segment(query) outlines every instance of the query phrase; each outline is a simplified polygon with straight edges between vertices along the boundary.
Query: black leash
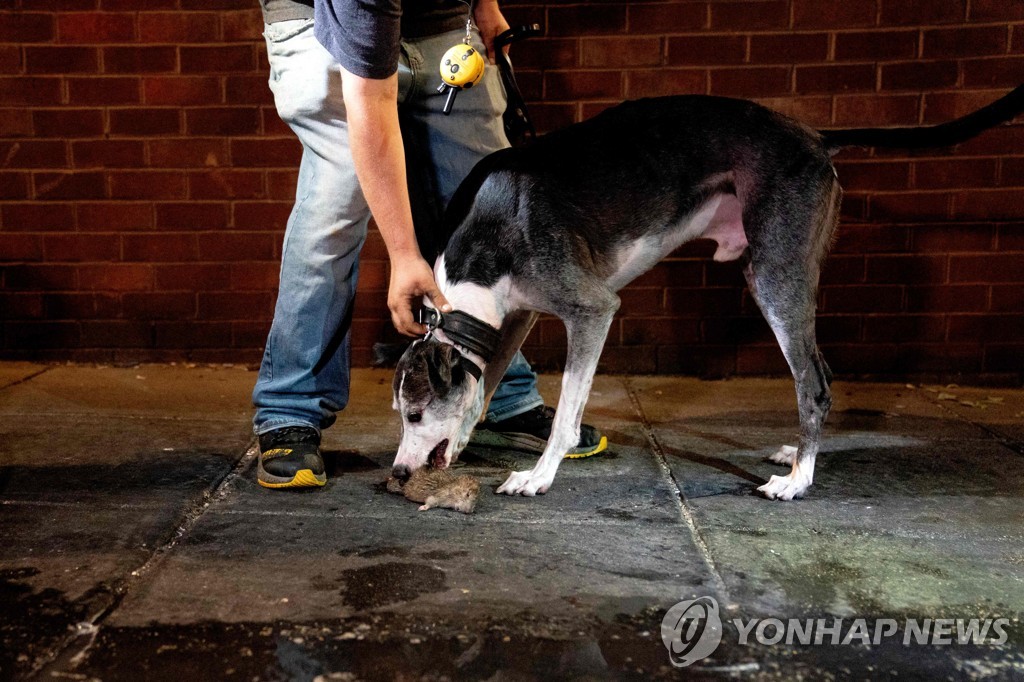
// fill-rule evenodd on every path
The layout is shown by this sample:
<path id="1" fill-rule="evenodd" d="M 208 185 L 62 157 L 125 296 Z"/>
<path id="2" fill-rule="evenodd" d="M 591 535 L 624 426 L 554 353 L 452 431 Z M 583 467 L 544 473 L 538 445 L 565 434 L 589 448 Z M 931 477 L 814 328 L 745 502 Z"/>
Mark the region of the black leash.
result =
<path id="1" fill-rule="evenodd" d="M 501 339 L 501 333 L 497 328 L 467 313 L 457 310 L 444 313 L 432 308 L 423 308 L 418 311 L 418 321 L 428 327 L 428 338 L 435 329 L 443 329 L 448 338 L 454 343 L 461 346 L 478 355 L 487 363 L 492 360 Z M 460 364 L 479 381 L 482 375 L 482 370 L 477 364 L 462 355 Z"/>

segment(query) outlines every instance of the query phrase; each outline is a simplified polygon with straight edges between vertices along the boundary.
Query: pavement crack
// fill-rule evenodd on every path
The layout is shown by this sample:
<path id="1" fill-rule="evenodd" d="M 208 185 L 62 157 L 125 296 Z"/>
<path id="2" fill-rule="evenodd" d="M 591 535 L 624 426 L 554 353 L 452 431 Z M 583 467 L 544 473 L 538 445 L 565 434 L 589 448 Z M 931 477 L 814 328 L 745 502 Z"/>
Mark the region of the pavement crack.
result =
<path id="1" fill-rule="evenodd" d="M 664 450 L 642 405 L 638 395 L 629 378 L 623 378 L 624 387 L 636 414 L 641 423 L 641 428 L 648 443 L 665 478 L 675 490 L 678 508 L 681 518 L 688 528 L 694 543 L 712 577 L 715 588 L 724 603 L 728 605 L 732 603 L 728 590 L 708 545 L 699 529 L 688 499 L 670 466 Z"/>
<path id="2" fill-rule="evenodd" d="M 15 380 L 0 386 L 0 390 L 4 390 L 27 382 L 45 373 L 50 371 L 53 367 L 44 367 L 44 368 L 27 376 Z"/>

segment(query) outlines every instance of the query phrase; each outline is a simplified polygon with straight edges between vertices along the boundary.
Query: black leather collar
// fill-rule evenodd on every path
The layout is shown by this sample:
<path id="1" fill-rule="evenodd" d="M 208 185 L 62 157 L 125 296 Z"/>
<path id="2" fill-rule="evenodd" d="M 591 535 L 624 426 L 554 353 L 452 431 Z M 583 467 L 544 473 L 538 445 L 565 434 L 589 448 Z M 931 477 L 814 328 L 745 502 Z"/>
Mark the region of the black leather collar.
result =
<path id="1" fill-rule="evenodd" d="M 493 358 L 502 335 L 499 330 L 487 323 L 467 313 L 457 310 L 446 313 L 430 308 L 424 308 L 419 310 L 418 321 L 428 327 L 428 336 L 436 329 L 443 329 L 448 338 L 453 342 L 480 356 L 488 364 Z M 481 368 L 467 358 L 463 358 L 462 366 L 479 381 L 482 374 Z"/>

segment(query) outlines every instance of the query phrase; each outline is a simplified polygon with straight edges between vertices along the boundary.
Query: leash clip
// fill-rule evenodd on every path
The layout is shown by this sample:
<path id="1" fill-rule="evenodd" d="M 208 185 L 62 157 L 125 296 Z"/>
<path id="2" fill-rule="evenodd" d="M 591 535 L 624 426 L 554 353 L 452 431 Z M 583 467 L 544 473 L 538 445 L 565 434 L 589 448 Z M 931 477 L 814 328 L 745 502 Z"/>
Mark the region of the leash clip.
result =
<path id="1" fill-rule="evenodd" d="M 417 319 L 418 323 L 426 325 L 428 329 L 428 335 L 438 328 L 443 327 L 444 318 L 438 309 L 424 307 L 418 310 Z"/>

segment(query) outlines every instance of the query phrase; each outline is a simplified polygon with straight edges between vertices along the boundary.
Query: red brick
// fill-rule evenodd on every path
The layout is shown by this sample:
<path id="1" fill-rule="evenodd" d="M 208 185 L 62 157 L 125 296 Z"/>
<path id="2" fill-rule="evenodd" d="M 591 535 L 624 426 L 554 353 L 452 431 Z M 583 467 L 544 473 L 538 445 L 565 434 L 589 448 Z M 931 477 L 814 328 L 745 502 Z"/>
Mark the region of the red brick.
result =
<path id="1" fill-rule="evenodd" d="M 196 260 L 198 253 L 198 243 L 195 234 L 179 233 L 162 233 L 145 233 L 127 234 L 123 236 L 124 260 L 166 263 L 192 261 Z"/>
<path id="2" fill-rule="evenodd" d="M 190 138 L 182 140 L 169 139 L 165 140 L 152 140 L 148 142 L 150 155 L 150 165 L 154 167 L 179 168 L 210 167 L 227 165 L 228 158 L 228 148 L 227 141 L 222 138 Z"/>
<path id="3" fill-rule="evenodd" d="M 102 173 L 94 172 L 74 172 L 70 173 L 35 173 L 33 180 L 35 197 L 39 199 L 100 199 L 105 198 L 106 194 L 105 180 Z"/>
<path id="4" fill-rule="evenodd" d="M 59 78 L 36 77 L 22 77 L 0 77 L 0 105 L 57 105 L 61 103 L 61 90 Z"/>
<path id="5" fill-rule="evenodd" d="M 726 30 L 732 32 L 747 29 L 766 29 L 787 27 L 789 23 L 789 3 L 785 1 L 776 1 L 756 0 L 757 1 L 719 2 L 710 3 L 711 13 L 711 28 L 717 30 Z"/>
<path id="6" fill-rule="evenodd" d="M 530 103 L 530 115 L 538 133 L 541 134 L 565 127 L 575 122 L 577 108 L 576 104 L 542 103 Z"/>
<path id="7" fill-rule="evenodd" d="M 76 347 L 80 344 L 80 333 L 79 322 L 58 322 L 46 321 L 44 322 L 11 322 L 5 325 L 9 345 L 15 348 L 45 349 L 54 348 L 64 349 Z"/>
<path id="8" fill-rule="evenodd" d="M 76 288 L 77 282 L 77 266 L 65 265 L 41 264 L 8 265 L 3 269 L 4 283 L 4 289 L 24 291 L 49 291 L 68 290 Z"/>
<path id="9" fill-rule="evenodd" d="M 939 342 L 945 340 L 946 317 L 941 315 L 871 315 L 864 318 L 863 323 L 863 340 L 868 343 L 883 342 L 913 343 L 928 342 Z"/>
<path id="10" fill-rule="evenodd" d="M 940 223 L 916 225 L 911 229 L 911 242 L 914 251 L 927 253 L 972 252 L 993 250 L 995 241 L 995 229 L 991 224 L 981 223 Z"/>
<path id="11" fill-rule="evenodd" d="M 254 75 L 234 75 L 225 77 L 225 94 L 224 101 L 233 104 L 261 104 L 273 106 L 274 102 L 273 95 L 268 86 L 266 74 L 261 73 Z M 516 67 L 520 68 L 520 63 L 517 59 Z"/>
<path id="12" fill-rule="evenodd" d="M 865 225 L 841 225 L 839 229 L 836 242 L 832 249 L 833 253 L 899 253 L 907 251 L 909 247 L 909 231 L 907 227 L 896 225 Z"/>
<path id="13" fill-rule="evenodd" d="M 970 220 L 1012 220 L 1024 217 L 1024 202 L 1021 202 L 1021 193 L 1019 189 L 985 191 L 976 190 L 957 193 L 954 215 L 959 218 L 964 218 Z"/>
<path id="14" fill-rule="evenodd" d="M 953 195 L 949 193 L 926 193 L 909 192 L 898 194 L 881 194 L 870 196 L 870 214 L 872 219 L 916 221 L 949 219 Z"/>
<path id="15" fill-rule="evenodd" d="M 257 171 L 231 170 L 215 170 L 208 172 L 194 172 L 189 174 L 189 199 L 245 199 L 264 198 L 266 194 L 263 174 Z"/>
<path id="16" fill-rule="evenodd" d="M 62 138 L 77 137 L 95 137 L 103 134 L 104 130 L 103 113 L 101 109 L 65 109 L 38 109 L 32 112 L 32 118 L 36 135 L 40 137 L 58 137 Z"/>
<path id="17" fill-rule="evenodd" d="M 949 29 L 938 29 L 925 31 L 923 37 L 923 55 L 925 59 L 997 55 L 1007 52 L 1008 30 L 1005 26 L 961 27 Z"/>
<path id="18" fill-rule="evenodd" d="M 226 264 L 200 264 L 191 263 L 167 265 L 159 264 L 153 266 L 157 291 L 210 291 L 225 290 L 230 287 L 230 266 Z"/>
<path id="19" fill-rule="evenodd" d="M 607 4 L 599 6 L 586 6 L 552 7 L 548 8 L 548 35 L 555 36 L 571 35 L 575 36 L 582 35 L 589 36 L 624 32 L 626 27 L 626 6 L 617 4 Z"/>
<path id="20" fill-rule="evenodd" d="M 986 344 L 985 350 L 984 365 L 985 370 L 991 372 L 1010 372 L 1019 373 L 1024 371 L 1024 344 Z"/>
<path id="21" fill-rule="evenodd" d="M 931 0 L 881 0 L 880 21 L 882 25 L 912 25 L 916 26 L 960 22 L 966 18 L 966 0 L 945 0 L 938 2 Z"/>
<path id="22" fill-rule="evenodd" d="M 176 9 L 178 6 L 178 0 L 101 0 L 101 9 L 108 11 L 150 11 L 170 9 Z"/>
<path id="23" fill-rule="evenodd" d="M 1003 251 L 1007 251 L 1011 250 L 1018 251 L 1024 251 L 1024 225 L 1011 223 L 998 226 L 997 236 L 998 250 Z"/>
<path id="24" fill-rule="evenodd" d="M 81 47 L 65 47 L 36 46 L 25 48 L 25 65 L 26 73 L 33 74 L 95 73 L 99 70 L 98 53 L 95 48 Z"/>
<path id="25" fill-rule="evenodd" d="M 136 78 L 106 78 L 67 78 L 68 84 L 70 105 L 101 105 L 105 106 L 131 104 L 141 102 L 140 91 L 140 80 Z"/>
<path id="26" fill-rule="evenodd" d="M 1024 284 L 1018 284 L 1014 285 L 1000 285 L 992 287 L 991 304 L 991 310 L 995 312 L 1016 312 L 1020 313 L 1024 312 Z"/>
<path id="27" fill-rule="evenodd" d="M 20 46 L 14 45 L 0 45 L 0 74 L 17 74 L 23 72 L 22 51 Z"/>
<path id="28" fill-rule="evenodd" d="M 237 167 L 297 167 L 301 154 L 301 147 L 295 139 L 278 139 L 274 140 L 261 138 L 259 139 L 235 139 L 231 141 L 231 156 L 232 164 Z"/>
<path id="29" fill-rule="evenodd" d="M 607 38 L 585 38 L 581 42 L 582 66 L 587 67 L 597 67 L 608 68 L 638 66 L 656 66 L 662 63 L 662 40 L 657 37 L 611 37 Z"/>
<path id="30" fill-rule="evenodd" d="M 889 90 L 905 90 L 922 91 L 934 88 L 944 88 L 953 86 L 957 83 L 959 70 L 957 62 L 947 61 L 943 62 L 914 62 L 886 65 L 881 66 L 882 89 Z"/>
<path id="31" fill-rule="evenodd" d="M 196 313 L 196 297 L 194 293 L 173 293 L 159 292 L 153 293 L 125 293 L 122 298 L 122 304 L 125 316 L 131 319 L 140 320 L 182 320 L 195 319 Z"/>
<path id="32" fill-rule="evenodd" d="M 200 291 L 198 295 L 198 307 L 197 318 L 203 320 L 240 320 L 251 319 L 254 315 L 263 316 L 269 315 L 273 312 L 274 296 L 268 292 L 206 292 Z"/>
<path id="33" fill-rule="evenodd" d="M 107 319 L 121 317 L 120 295 L 105 293 L 89 293 L 63 292 L 61 293 L 48 293 L 43 296 L 43 302 L 47 318 L 53 319 L 74 319 L 88 318 Z"/>
<path id="34" fill-rule="evenodd" d="M 60 41 L 66 43 L 90 43 L 95 44 L 129 42 L 133 41 L 135 37 L 135 14 L 122 13 L 72 12 L 58 15 L 58 33 Z"/>
<path id="35" fill-rule="evenodd" d="M 918 54 L 918 32 L 914 30 L 900 30 L 898 31 L 872 31 L 841 33 L 836 34 L 835 53 L 835 61 L 884 61 L 898 59 L 914 59 Z"/>
<path id="36" fill-rule="evenodd" d="M 194 105 L 219 104 L 223 100 L 220 81 L 219 77 L 174 76 L 145 78 L 143 82 L 144 100 L 149 105 Z"/>
<path id="37" fill-rule="evenodd" d="M 204 233 L 199 235 L 199 256 L 201 260 L 210 261 L 229 260 L 233 261 L 256 260 L 277 260 L 276 252 L 279 239 L 275 234 L 265 233 Z M 361 267 L 360 277 L 364 274 Z M 368 273 L 373 269 L 367 268 Z"/>
<path id="38" fill-rule="evenodd" d="M 228 46 L 187 46 L 180 48 L 181 73 L 204 73 L 249 71 L 256 68 L 255 54 L 252 45 L 232 45 Z"/>
<path id="39" fill-rule="evenodd" d="M 179 172 L 144 170 L 145 171 L 124 172 L 116 171 L 110 173 L 111 198 L 119 199 L 183 199 L 186 195 L 186 184 L 184 175 Z"/>
<path id="40" fill-rule="evenodd" d="M 81 321 L 81 345 L 85 347 L 120 348 L 144 348 L 152 346 L 153 334 L 151 326 L 147 321 L 110 320 L 106 321 Z"/>
<path id="41" fill-rule="evenodd" d="M 0 17 L 0 42 L 9 43 L 36 43 L 52 41 L 55 35 L 55 25 L 53 15 L 45 13 L 24 12 L 4 12 Z"/>
<path id="42" fill-rule="evenodd" d="M 899 312 L 902 308 L 902 287 L 894 285 L 890 286 L 874 285 L 853 285 L 855 286 L 821 287 L 823 302 L 822 309 L 830 313 L 840 312 L 849 313 L 855 312 L 870 313 Z"/>
<path id="43" fill-rule="evenodd" d="M 0 109 L 0 136 L 5 138 L 18 137 L 25 137 L 33 135 L 33 112 L 26 108 L 9 108 L 7 109 Z"/>
<path id="44" fill-rule="evenodd" d="M 78 273 L 81 289 L 88 291 L 144 291 L 153 289 L 153 271 L 150 265 L 129 263 L 112 263 L 103 265 L 83 265 L 78 267 Z"/>
<path id="45" fill-rule="evenodd" d="M 1022 70 L 1024 70 L 1024 56 L 970 60 L 963 61 L 963 83 L 965 87 L 988 87 L 1001 86 L 1009 88 L 1020 84 Z"/>
<path id="46" fill-rule="evenodd" d="M 844 188 L 852 190 L 894 190 L 909 188 L 910 170 L 909 163 L 900 162 L 837 163 L 836 166 L 840 182 Z"/>
<path id="47" fill-rule="evenodd" d="M 700 325 L 697 319 L 668 319 L 656 318 L 630 318 L 628 324 L 622 324 L 621 331 L 621 344 L 625 346 L 641 346 L 693 342 L 700 341 Z"/>
<path id="48" fill-rule="evenodd" d="M 57 168 L 68 167 L 67 159 L 66 146 L 63 141 L 54 141 L 22 140 L 24 141 L 0 142 L 0 157 L 3 161 L 4 167 L 13 169 L 22 168 Z"/>
<path id="49" fill-rule="evenodd" d="M 750 62 L 756 64 L 791 64 L 813 62 L 825 62 L 828 52 L 828 33 L 811 33 L 807 34 L 793 33 L 784 34 L 764 35 L 757 34 L 750 36 Z"/>
<path id="50" fill-rule="evenodd" d="M 43 253 L 41 236 L 37 235 L 0 232 L 0 262 L 33 261 L 42 260 Z"/>
<path id="51" fill-rule="evenodd" d="M 626 96 L 632 99 L 640 97 L 659 97 L 665 95 L 698 93 L 702 94 L 708 91 L 708 72 L 694 69 L 655 69 L 648 71 L 629 71 L 626 76 Z"/>
<path id="52" fill-rule="evenodd" d="M 618 98 L 622 96 L 623 87 L 622 82 L 622 73 L 618 71 L 569 71 L 567 72 L 549 72 L 545 74 L 544 81 L 545 91 L 550 99 L 577 99 Z"/>
<path id="53" fill-rule="evenodd" d="M 818 97 L 779 97 L 757 98 L 759 103 L 768 108 L 813 126 L 828 128 L 832 118 L 832 98 L 824 96 Z"/>
<path id="54" fill-rule="evenodd" d="M 266 198 L 270 199 L 294 201 L 298 172 L 293 170 L 283 171 L 270 170 L 265 173 L 268 187 Z"/>
<path id="55" fill-rule="evenodd" d="M 157 348 L 190 349 L 213 348 L 224 348 L 229 346 L 231 341 L 231 324 L 226 322 L 168 321 L 154 323 L 155 340 L 154 344 Z"/>
<path id="56" fill-rule="evenodd" d="M 222 203 L 189 201 L 181 203 L 157 203 L 156 208 L 156 228 L 163 230 L 212 230 L 223 229 L 228 226 L 228 204 Z"/>
<path id="57" fill-rule="evenodd" d="M 186 110 L 186 131 L 192 135 L 253 135 L 259 132 L 260 119 L 258 107 L 212 107 Z"/>
<path id="58" fill-rule="evenodd" d="M 72 143 L 73 165 L 79 169 L 100 167 L 115 168 L 130 168 L 141 167 L 145 165 L 144 145 L 142 141 L 134 140 L 107 140 L 98 140 L 77 141 Z"/>
<path id="59" fill-rule="evenodd" d="M 872 283 L 943 283 L 947 281 L 947 258 L 943 256 L 886 256 L 874 255 L 867 259 L 867 282 Z"/>
<path id="60" fill-rule="evenodd" d="M 45 317 L 42 302 L 42 296 L 37 293 L 14 293 L 8 294 L 0 293 L 0 319 L 16 320 L 33 319 L 40 319 Z M 4 249 L 0 248 L 0 261 L 4 260 L 7 253 Z M 0 244 L 6 241 L 0 234 Z"/>
<path id="61" fill-rule="evenodd" d="M 797 28 L 821 28 L 834 29 L 876 25 L 876 3 L 863 1 L 859 2 L 850 2 L 846 0 L 793 0 L 793 25 Z"/>
<path id="62" fill-rule="evenodd" d="M 112 135 L 147 136 L 154 135 L 173 135 L 181 132 L 181 120 L 179 110 L 175 108 L 134 108 L 130 109 L 111 109 L 109 113 L 109 130 Z"/>
<path id="63" fill-rule="evenodd" d="M 65 10 L 69 11 L 84 10 L 92 10 L 97 8 L 97 0 L 29 0 L 34 8 L 49 10 Z"/>
<path id="64" fill-rule="evenodd" d="M 20 203 L 6 203 L 2 208 L 3 224 L 5 231 L 15 230 L 26 231 L 73 230 L 75 222 L 73 205 L 66 203 L 46 203 L 42 202 Z"/>
<path id="65" fill-rule="evenodd" d="M 971 341 L 994 342 L 1008 341 L 1019 342 L 1024 336 L 1024 316 L 1018 315 L 950 315 L 949 320 L 949 341 Z"/>
<path id="66" fill-rule="evenodd" d="M 872 94 L 870 95 L 847 95 L 835 97 L 835 123 L 839 126 L 917 126 L 921 97 L 917 95 L 886 95 Z"/>
<path id="67" fill-rule="evenodd" d="M 29 199 L 30 176 L 29 173 L 12 173 L 0 172 L 0 199 Z"/>
<path id="68" fill-rule="evenodd" d="M 260 118 L 264 134 L 268 136 L 286 136 L 294 134 L 290 127 L 280 119 L 279 115 L 274 107 L 262 107 L 260 111 Z M 534 110 L 543 106 L 543 103 L 536 103 L 536 101 L 529 102 L 531 108 L 530 113 L 536 119 Z"/>
<path id="69" fill-rule="evenodd" d="M 142 41 L 148 43 L 193 43 L 216 42 L 219 37 L 219 23 L 214 14 L 207 12 L 198 13 L 177 11 L 175 12 L 144 12 L 139 15 L 139 34 Z"/>
<path id="70" fill-rule="evenodd" d="M 826 93 L 836 93 L 854 91 L 874 91 L 876 83 L 875 66 L 865 64 L 860 65 L 800 66 L 796 67 L 796 92 L 801 94 L 821 92 Z"/>
<path id="71" fill-rule="evenodd" d="M 708 5 L 701 3 L 629 3 L 628 7 L 629 33 L 640 33 L 669 34 L 705 28 L 709 26 L 710 16 Z"/>
<path id="72" fill-rule="evenodd" d="M 288 202 L 235 202 L 233 206 L 233 216 L 232 225 L 238 229 L 247 230 L 283 230 L 291 213 L 292 203 Z M 386 252 L 375 252 L 373 248 L 368 248 L 369 244 L 364 244 L 361 254 L 362 259 L 377 257 L 386 258 Z M 379 240 L 379 235 L 373 233 L 376 237 L 367 238 Z"/>
<path id="73" fill-rule="evenodd" d="M 782 67 L 751 67 L 753 68 L 716 69 L 710 70 L 710 93 L 715 95 L 734 96 L 747 98 L 754 97 L 772 96 L 790 92 L 790 69 Z"/>
<path id="74" fill-rule="evenodd" d="M 50 234 L 43 237 L 44 249 L 46 261 L 51 263 L 62 262 L 79 262 L 112 261 L 120 260 L 120 237 L 115 234 Z"/>
<path id="75" fill-rule="evenodd" d="M 1001 21 L 1024 20 L 1024 5 L 1014 2 L 1006 2 L 1006 0 L 971 0 L 969 11 L 969 21 L 991 21 L 996 22 Z"/>
<path id="76" fill-rule="evenodd" d="M 1001 91 L 972 91 L 964 92 L 927 93 L 925 97 L 924 122 L 929 124 L 940 123 L 964 116 L 983 107 L 998 99 L 1000 95 L 1005 94 Z"/>
<path id="77" fill-rule="evenodd" d="M 237 41 L 244 42 L 262 41 L 262 34 L 264 26 L 262 14 L 258 8 L 247 10 L 235 11 L 222 14 L 223 34 L 224 41 L 229 42 Z"/>
<path id="78" fill-rule="evenodd" d="M 277 292 L 280 264 L 273 262 L 252 262 L 231 266 L 231 291 L 268 291 Z"/>
<path id="79" fill-rule="evenodd" d="M 739 64 L 745 61 L 747 40 L 745 36 L 687 36 L 668 39 L 668 64 L 678 66 Z"/>
<path id="80" fill-rule="evenodd" d="M 178 62 L 176 48 L 168 46 L 144 46 L 140 47 L 103 47 L 103 64 L 105 73 L 126 74 L 144 74 L 176 71 Z"/>
<path id="81" fill-rule="evenodd" d="M 951 255 L 950 260 L 950 282 L 978 282 L 983 283 L 1024 282 L 1024 267 L 1022 263 L 1023 257 L 1019 254 L 987 254 L 983 255 Z"/>
<path id="82" fill-rule="evenodd" d="M 995 185 L 996 175 L 996 159 L 965 159 L 963 160 L 950 160 L 918 161 L 914 162 L 915 187 L 923 189 L 937 189 L 967 187 L 990 187 Z"/>
<path id="83" fill-rule="evenodd" d="M 907 304 L 906 308 L 908 312 L 931 312 L 935 313 L 984 311 L 988 297 L 988 287 L 979 285 L 947 285 L 941 286 L 931 285 L 908 287 L 906 293 Z"/>
<path id="84" fill-rule="evenodd" d="M 77 208 L 77 222 L 79 230 L 116 231 L 145 229 L 153 227 L 153 209 L 151 204 L 118 201 L 116 202 L 94 202 L 79 204 Z"/>

